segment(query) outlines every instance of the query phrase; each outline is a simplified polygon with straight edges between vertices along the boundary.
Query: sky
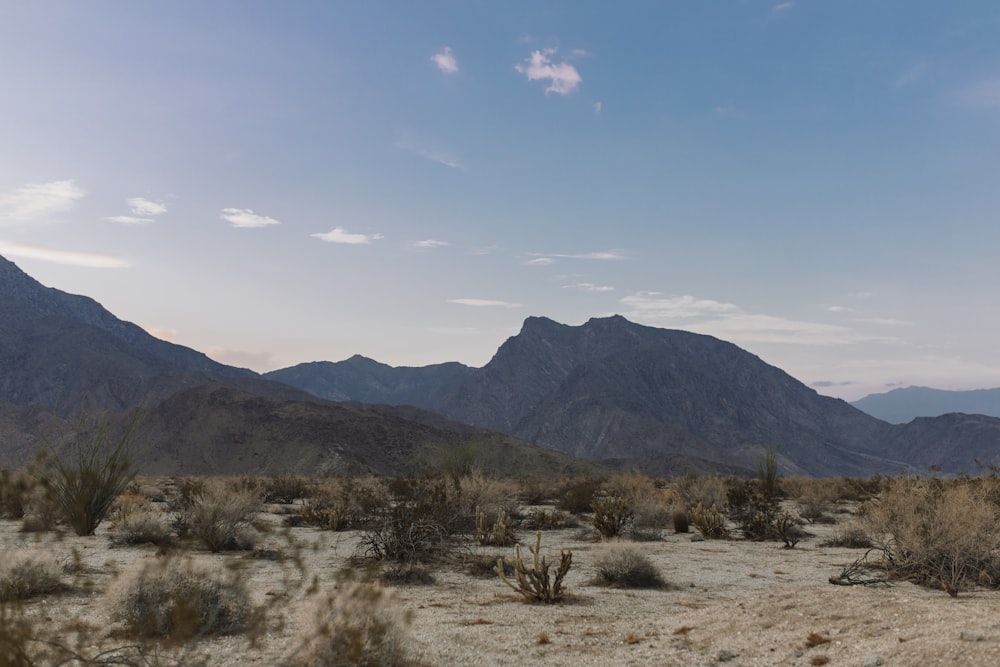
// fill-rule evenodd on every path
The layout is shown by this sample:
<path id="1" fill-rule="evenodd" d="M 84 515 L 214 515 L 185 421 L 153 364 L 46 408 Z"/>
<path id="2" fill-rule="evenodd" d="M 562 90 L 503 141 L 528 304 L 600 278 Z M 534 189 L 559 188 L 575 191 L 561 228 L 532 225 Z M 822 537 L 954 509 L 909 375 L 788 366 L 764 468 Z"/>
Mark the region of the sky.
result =
<path id="1" fill-rule="evenodd" d="M 478 1 L 85 2 L 5 2 L 0 29 L 0 253 L 45 285 L 91 298 L 162 339 L 200 350 L 222 362 L 262 371 L 361 354 L 398 367 L 457 361 L 481 367 L 530 315 L 575 325 L 617 313 L 645 325 L 704 333 L 735 343 L 824 394 L 851 400 L 904 385 L 968 389 L 1000 386 L 1000 4 L 990 0 L 785 0 L 486 2 Z"/>

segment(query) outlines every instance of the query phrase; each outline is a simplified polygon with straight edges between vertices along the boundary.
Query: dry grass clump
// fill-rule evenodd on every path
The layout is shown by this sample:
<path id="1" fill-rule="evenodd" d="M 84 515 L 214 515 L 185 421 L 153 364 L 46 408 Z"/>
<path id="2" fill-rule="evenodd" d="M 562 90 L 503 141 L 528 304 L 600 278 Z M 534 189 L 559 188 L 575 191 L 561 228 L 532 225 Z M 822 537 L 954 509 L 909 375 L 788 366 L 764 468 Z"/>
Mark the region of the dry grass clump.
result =
<path id="1" fill-rule="evenodd" d="M 289 664 L 313 667 L 388 667 L 410 665 L 411 661 L 407 654 L 409 642 L 408 627 L 412 620 L 412 613 L 404 609 L 392 592 L 378 584 L 364 583 L 352 583 L 335 593 L 316 595 L 306 606 L 302 615 L 300 648 L 290 660 Z"/>
<path id="2" fill-rule="evenodd" d="M 381 480 L 373 478 L 328 478 L 310 488 L 299 513 L 286 518 L 286 523 L 311 525 L 323 529 L 338 531 L 342 530 L 364 528 L 371 524 L 374 517 L 392 503 L 392 498 L 385 483 Z"/>
<path id="3" fill-rule="evenodd" d="M 525 516 L 522 520 L 520 526 L 525 529 L 537 531 L 540 530 L 552 530 L 577 527 L 580 525 L 578 520 L 572 514 L 556 509 L 538 508 Z"/>
<path id="4" fill-rule="evenodd" d="M 63 567 L 57 558 L 50 551 L 32 548 L 33 549 L 6 549 L 0 552 L 0 603 L 26 599 L 59 591 L 65 587 L 62 583 Z"/>
<path id="5" fill-rule="evenodd" d="M 820 546 L 827 547 L 854 548 L 859 549 L 863 548 L 868 549 L 875 546 L 870 538 L 863 528 L 855 524 L 847 524 L 837 528 L 831 536 L 820 544 Z"/>
<path id="6" fill-rule="evenodd" d="M 303 476 L 284 473 L 271 476 L 262 482 L 262 502 L 277 504 L 291 504 L 297 499 L 306 497 L 310 490 L 309 480 Z"/>
<path id="7" fill-rule="evenodd" d="M 696 475 L 689 475 L 677 480 L 677 489 L 681 498 L 688 507 L 694 508 L 700 504 L 704 507 L 725 507 L 729 485 L 727 477 L 719 475 L 700 476 Z"/>
<path id="8" fill-rule="evenodd" d="M 844 482 L 839 479 L 813 479 L 797 477 L 782 479 L 782 485 L 789 498 L 794 498 L 797 502 L 800 516 L 813 523 L 832 523 L 835 521 L 827 514 L 832 510 L 834 505 L 844 494 Z"/>
<path id="9" fill-rule="evenodd" d="M 226 550 L 252 550 L 260 537 L 254 525 L 263 504 L 259 486 L 242 481 L 223 478 L 211 478 L 202 480 L 195 480 L 183 485 L 176 503 L 174 526 L 181 537 L 192 536 L 201 541 L 205 547 L 214 552 Z"/>
<path id="10" fill-rule="evenodd" d="M 608 495 L 624 498 L 633 515 L 633 520 L 635 528 L 663 528 L 671 525 L 673 512 L 679 501 L 679 496 L 674 490 L 661 487 L 653 477 L 637 472 L 615 474 L 603 485 Z"/>
<path id="11" fill-rule="evenodd" d="M 158 637 L 179 640 L 208 635 L 241 633 L 251 629 L 261 620 L 259 612 L 252 604 L 249 592 L 236 570 L 189 557 L 155 557 L 141 560 L 115 580 L 107 592 L 105 599 L 113 622 L 120 624 L 126 635 L 145 638 Z"/>
<path id="12" fill-rule="evenodd" d="M 596 493 L 601 489 L 602 483 L 599 479 L 588 477 L 570 478 L 559 483 L 557 487 L 557 500 L 556 505 L 558 509 L 575 514 L 581 514 L 589 512 Z"/>
<path id="13" fill-rule="evenodd" d="M 599 585 L 627 588 L 664 588 L 667 584 L 655 564 L 636 545 L 620 543 L 609 545 L 599 552 L 594 564 L 596 575 L 594 582 Z"/>
<path id="14" fill-rule="evenodd" d="M 516 517 L 519 509 L 519 487 L 516 481 L 492 477 L 479 470 L 475 470 L 458 480 L 458 491 L 460 495 L 463 514 L 474 516 L 479 509 L 489 515 L 496 515 L 501 511 L 505 512 L 508 517 Z"/>
<path id="15" fill-rule="evenodd" d="M 12 472 L 7 470 L 0 471 L 0 518 L 19 520 L 24 517 L 29 498 L 36 487 L 40 485 L 42 481 L 35 471 L 25 468 L 21 468 Z"/>
<path id="16" fill-rule="evenodd" d="M 170 544 L 174 539 L 165 515 L 149 501 L 146 495 L 127 493 L 119 497 L 112 506 L 109 516 L 110 522 L 110 542 L 115 545 L 131 545 L 149 543 L 159 545 Z"/>
<path id="17" fill-rule="evenodd" d="M 883 564 L 891 577 L 908 580 L 924 585 L 943 588 L 952 594 L 977 584 L 1000 587 L 1000 509 L 991 498 L 1000 497 L 1000 479 L 991 477 L 978 480 L 896 479 L 887 482 L 879 499 L 865 506 L 861 519 L 869 538 L 887 554 Z"/>

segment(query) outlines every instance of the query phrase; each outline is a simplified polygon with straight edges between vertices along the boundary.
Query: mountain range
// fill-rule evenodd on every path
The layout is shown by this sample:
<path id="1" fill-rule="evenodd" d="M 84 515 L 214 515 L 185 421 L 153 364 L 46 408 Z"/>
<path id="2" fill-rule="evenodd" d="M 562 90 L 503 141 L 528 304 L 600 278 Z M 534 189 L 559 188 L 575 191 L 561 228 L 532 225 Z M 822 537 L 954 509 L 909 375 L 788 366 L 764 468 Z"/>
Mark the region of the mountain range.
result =
<path id="1" fill-rule="evenodd" d="M 925 387 L 912 386 L 904 388 L 898 388 L 885 393 L 872 394 L 852 403 L 857 408 L 875 417 L 891 423 L 900 424 L 909 422 L 919 417 L 935 417 L 951 413 L 980 414 L 1000 418 L 1000 388 L 959 391 L 933 389 Z"/>
<path id="2" fill-rule="evenodd" d="M 737 346 L 709 336 L 642 326 L 615 315 L 572 327 L 543 317 L 528 317 L 519 333 L 502 344 L 490 362 L 480 369 L 449 363 L 417 368 L 395 368 L 358 355 L 342 362 L 313 362 L 264 374 L 222 365 L 193 350 L 155 339 L 137 326 L 119 320 L 93 300 L 44 287 L 0 257 L 0 467 L 16 465 L 53 440 L 53 430 L 66 430 L 79 410 L 125 411 L 141 405 L 145 413 L 138 449 L 147 472 L 171 474 L 362 471 L 391 474 L 433 469 L 453 451 L 474 449 L 480 465 L 503 474 L 596 472 L 598 465 L 641 469 L 654 474 L 681 474 L 692 471 L 750 472 L 763 449 L 775 449 L 783 472 L 810 475 L 865 475 L 937 467 L 947 472 L 975 472 L 977 464 L 1000 464 L 1000 419 L 981 415 L 951 415 L 896 425 L 875 418 L 841 400 L 825 397 Z"/>

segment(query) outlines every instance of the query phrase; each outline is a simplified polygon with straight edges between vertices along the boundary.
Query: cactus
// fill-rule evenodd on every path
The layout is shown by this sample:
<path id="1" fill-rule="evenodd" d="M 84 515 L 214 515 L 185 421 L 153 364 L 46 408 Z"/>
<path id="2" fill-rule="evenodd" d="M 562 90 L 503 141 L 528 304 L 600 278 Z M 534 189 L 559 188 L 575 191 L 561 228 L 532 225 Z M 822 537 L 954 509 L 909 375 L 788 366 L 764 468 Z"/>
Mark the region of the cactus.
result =
<path id="1" fill-rule="evenodd" d="M 517 541 L 513 528 L 511 519 L 503 509 L 498 510 L 496 521 L 491 525 L 485 513 L 477 506 L 476 511 L 476 538 L 482 546 L 513 546 Z"/>
<path id="2" fill-rule="evenodd" d="M 530 567 L 523 561 L 520 542 L 516 545 L 514 558 L 499 559 L 494 569 L 502 581 L 515 591 L 523 595 L 528 602 L 554 603 L 561 601 L 563 594 L 562 580 L 571 567 L 572 551 L 560 549 L 560 563 L 552 579 L 549 572 L 551 565 L 545 557 L 540 555 L 541 531 L 537 531 L 535 545 L 528 548 L 532 556 L 532 563 Z M 515 582 L 508 578 L 504 573 L 504 560 L 514 570 Z"/>

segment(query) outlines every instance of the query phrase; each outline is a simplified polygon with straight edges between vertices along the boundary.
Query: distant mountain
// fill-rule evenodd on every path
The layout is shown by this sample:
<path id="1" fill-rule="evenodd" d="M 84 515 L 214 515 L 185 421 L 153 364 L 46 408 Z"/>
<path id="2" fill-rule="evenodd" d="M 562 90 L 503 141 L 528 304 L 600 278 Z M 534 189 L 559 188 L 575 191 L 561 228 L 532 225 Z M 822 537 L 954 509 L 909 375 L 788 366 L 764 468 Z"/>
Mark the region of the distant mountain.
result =
<path id="1" fill-rule="evenodd" d="M 530 473 L 546 475 L 594 473 L 597 466 L 516 439 L 417 410 L 334 404 L 298 388 L 213 361 L 199 352 L 154 338 L 135 325 L 118 319 L 94 300 L 45 287 L 0 256 L 0 469 L 22 465 L 40 450 L 59 449 L 75 428 L 77 412 L 106 413 L 119 422 L 130 409 L 141 405 L 144 416 L 136 443 L 143 472 L 165 474 L 264 474 L 274 472 L 322 473 L 352 470 L 390 475 L 435 469 L 450 447 L 474 447 L 477 464 L 498 474 Z M 465 366 L 446 363 L 436 370 L 410 369 L 414 380 L 380 388 L 391 395 L 407 399 L 413 391 L 435 396 L 433 375 L 443 378 L 437 384 L 459 378 Z M 358 357 L 347 366 L 366 366 L 376 385 L 382 365 Z M 365 395 L 361 378 L 349 385 L 352 392 Z"/>
<path id="2" fill-rule="evenodd" d="M 467 423 L 515 435 L 524 440 L 579 457 L 664 474 L 700 470 L 752 471 L 755 457 L 765 448 L 776 447 L 783 472 L 814 475 L 866 475 L 934 465 L 951 472 L 975 470 L 975 460 L 1000 463 L 1000 423 L 972 420 L 946 424 L 936 420 L 904 430 L 874 418 L 840 400 L 822 396 L 785 373 L 732 344 L 708 336 L 642 326 L 618 316 L 593 319 L 580 326 L 567 326 L 542 317 L 527 318 L 519 334 L 508 339 L 484 368 L 463 371 L 449 390 L 439 377 L 433 391 L 414 392 L 404 401 Z M 347 367 L 335 364 L 293 368 L 312 371 L 310 386 L 338 387 L 338 396 L 381 403 L 403 403 L 399 393 L 376 391 L 370 382 L 363 399 L 346 389 L 351 383 L 337 375 Z M 401 369 L 381 368 L 380 382 L 389 388 L 402 381 Z M 273 375 L 303 387 L 293 374 L 281 370 Z M 409 377 L 418 376 L 415 369 L 406 369 Z"/>
<path id="3" fill-rule="evenodd" d="M 191 385 L 210 377 L 246 378 L 257 376 L 252 371 L 230 367 L 213 361 L 200 352 L 154 338 L 138 326 L 118 319 L 92 299 L 45 287 L 0 256 L 0 401 L 22 406 L 41 405 L 63 415 L 71 414 L 83 408 L 121 409 L 137 405 L 153 396 L 164 396 L 179 387 Z"/>
<path id="4" fill-rule="evenodd" d="M 935 417 L 951 413 L 978 414 L 1000 418 L 1000 388 L 963 391 L 940 390 L 924 387 L 911 386 L 892 390 L 886 393 L 872 394 L 852 403 L 857 408 L 879 419 L 892 423 L 901 424 L 909 422 L 918 417 Z"/>
<path id="5" fill-rule="evenodd" d="M 359 355 L 340 362 L 325 361 L 306 363 L 264 374 L 264 377 L 298 387 L 327 400 L 403 405 L 433 404 L 472 373 L 474 369 L 456 362 L 452 362 L 421 367 L 392 367 Z"/>

